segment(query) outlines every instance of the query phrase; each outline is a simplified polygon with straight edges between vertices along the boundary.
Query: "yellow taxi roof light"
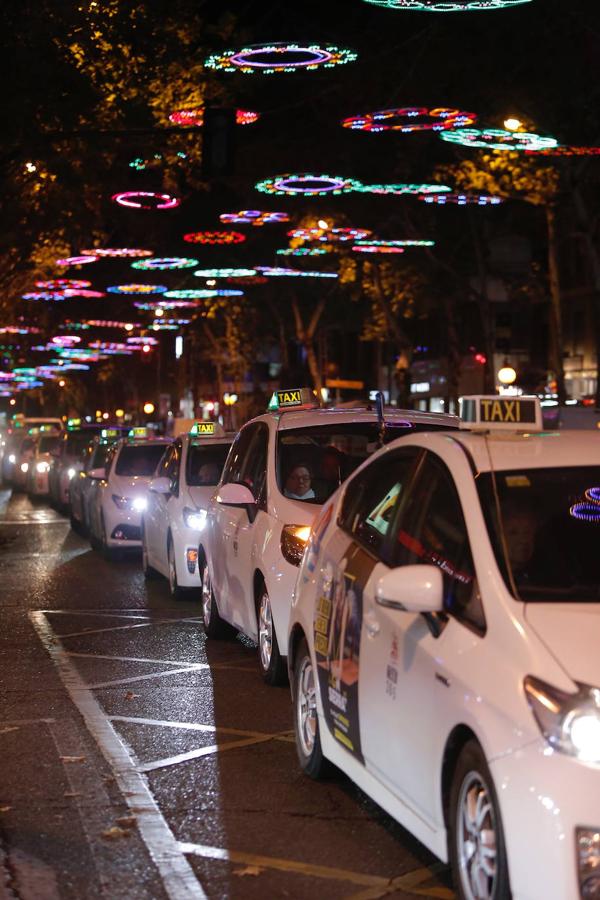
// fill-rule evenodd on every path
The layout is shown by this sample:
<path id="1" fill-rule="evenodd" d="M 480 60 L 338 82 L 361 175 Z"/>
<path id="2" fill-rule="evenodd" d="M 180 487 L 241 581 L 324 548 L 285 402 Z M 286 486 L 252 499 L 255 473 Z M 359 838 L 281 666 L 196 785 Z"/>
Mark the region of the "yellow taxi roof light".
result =
<path id="1" fill-rule="evenodd" d="M 292 409 L 297 410 L 318 408 L 320 405 L 316 392 L 309 388 L 295 388 L 293 389 L 284 389 L 274 391 L 268 406 L 268 411 L 282 411 L 288 409 Z"/>
<path id="2" fill-rule="evenodd" d="M 135 426 L 129 430 L 128 435 L 127 435 L 129 439 L 144 439 L 148 437 L 148 429 L 143 426 Z"/>
<path id="3" fill-rule="evenodd" d="M 189 433 L 192 435 L 214 435 L 216 430 L 214 422 L 210 421 L 196 421 L 192 426 Z"/>
<path id="4" fill-rule="evenodd" d="M 542 412 L 539 398 L 531 396 L 495 395 L 474 395 L 460 398 L 460 428 L 473 430 L 525 432 L 543 431 Z"/>

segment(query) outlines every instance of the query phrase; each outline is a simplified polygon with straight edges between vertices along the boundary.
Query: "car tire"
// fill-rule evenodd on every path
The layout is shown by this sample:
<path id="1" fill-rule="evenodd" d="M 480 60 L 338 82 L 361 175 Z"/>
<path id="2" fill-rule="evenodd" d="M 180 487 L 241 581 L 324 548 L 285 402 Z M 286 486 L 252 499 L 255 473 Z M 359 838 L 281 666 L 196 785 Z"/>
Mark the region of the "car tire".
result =
<path id="1" fill-rule="evenodd" d="M 212 587 L 207 563 L 205 561 L 202 576 L 202 614 L 205 632 L 207 637 L 211 639 L 223 639 L 235 636 L 236 632 L 233 626 L 223 620 L 220 616 Z"/>
<path id="2" fill-rule="evenodd" d="M 80 535 L 85 535 L 85 530 L 83 524 L 75 518 L 71 510 L 70 517 L 70 526 L 72 530 L 76 533 Z"/>
<path id="3" fill-rule="evenodd" d="M 280 653 L 273 621 L 271 602 L 266 586 L 263 581 L 260 587 L 257 602 L 258 650 L 259 667 L 265 683 L 274 686 L 282 684 L 287 680 L 287 672 L 285 662 Z"/>
<path id="4" fill-rule="evenodd" d="M 315 780 L 319 780 L 332 774 L 334 767 L 323 755 L 321 746 L 316 698 L 317 692 L 317 674 L 309 652 L 306 640 L 303 638 L 296 652 L 293 675 L 293 713 L 295 740 L 298 759 L 303 772 Z"/>
<path id="5" fill-rule="evenodd" d="M 145 580 L 155 580 L 160 577 L 158 572 L 149 564 L 148 559 L 147 547 L 145 537 L 145 530 L 142 526 L 142 570 Z"/>
<path id="6" fill-rule="evenodd" d="M 474 897 L 481 897 L 490 900 L 510 900 L 511 895 L 506 850 L 499 806 L 492 778 L 481 747 L 477 741 L 471 739 L 465 745 L 459 755 L 450 787 L 449 822 L 449 855 L 457 896 L 461 900 L 470 900 Z"/>
<path id="7" fill-rule="evenodd" d="M 177 579 L 176 564 L 173 541 L 171 535 L 169 535 L 167 546 L 168 583 L 171 597 L 176 600 L 182 600 L 188 598 L 188 591 L 183 587 L 179 586 Z"/>

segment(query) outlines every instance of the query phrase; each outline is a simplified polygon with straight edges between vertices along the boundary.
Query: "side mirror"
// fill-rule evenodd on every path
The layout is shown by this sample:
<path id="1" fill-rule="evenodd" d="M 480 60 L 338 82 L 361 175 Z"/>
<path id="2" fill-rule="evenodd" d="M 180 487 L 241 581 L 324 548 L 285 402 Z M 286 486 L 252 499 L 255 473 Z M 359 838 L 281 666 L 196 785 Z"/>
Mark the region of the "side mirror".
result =
<path id="1" fill-rule="evenodd" d="M 256 506 L 256 501 L 252 492 L 246 485 L 235 483 L 228 483 L 221 486 L 218 491 L 216 498 L 217 503 L 224 505 L 235 506 Z"/>
<path id="2" fill-rule="evenodd" d="M 105 477 L 105 468 L 94 468 L 87 473 L 89 478 L 93 480 L 103 480 Z"/>
<path id="3" fill-rule="evenodd" d="M 149 490 L 158 494 L 166 495 L 171 493 L 171 482 L 169 478 L 165 476 L 160 476 L 152 479 L 149 485 Z"/>
<path id="4" fill-rule="evenodd" d="M 379 579 L 375 593 L 377 604 L 385 607 L 413 613 L 431 613 L 443 611 L 443 581 L 441 569 L 433 565 L 418 564 L 399 567 L 391 570 Z"/>

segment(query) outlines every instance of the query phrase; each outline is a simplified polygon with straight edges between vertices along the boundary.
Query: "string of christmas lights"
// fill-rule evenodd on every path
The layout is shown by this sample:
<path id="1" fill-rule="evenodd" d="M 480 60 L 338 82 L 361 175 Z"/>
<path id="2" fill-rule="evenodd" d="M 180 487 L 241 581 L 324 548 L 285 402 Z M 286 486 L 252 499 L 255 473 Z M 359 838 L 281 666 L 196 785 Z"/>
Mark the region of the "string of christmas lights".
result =
<path id="1" fill-rule="evenodd" d="M 378 246 L 365 244 L 363 245 L 353 245 L 351 249 L 355 252 L 366 253 L 391 254 L 400 254 L 405 252 L 404 248 L 393 246 Z"/>
<path id="2" fill-rule="evenodd" d="M 113 258 L 141 258 L 153 256 L 153 251 L 147 249 L 135 248 L 95 248 L 97 249 L 83 250 L 80 253 L 85 257 L 89 256 Z"/>
<path id="3" fill-rule="evenodd" d="M 198 277 L 202 277 L 211 279 L 214 278 L 249 277 L 257 274 L 257 268 L 209 268 L 207 269 L 199 269 L 193 274 Z"/>
<path id="4" fill-rule="evenodd" d="M 87 288 L 91 287 L 91 282 L 86 280 L 68 279 L 61 278 L 42 281 L 36 281 L 34 285 L 38 288 L 52 291 L 57 290 L 70 289 Z"/>
<path id="5" fill-rule="evenodd" d="M 474 193 L 451 193 L 453 194 L 435 195 L 423 195 L 418 197 L 418 199 L 429 204 L 446 205 L 457 205 L 461 206 L 468 205 L 477 205 L 481 206 L 494 205 L 498 205 L 504 202 L 503 198 L 494 196 Z"/>
<path id="6" fill-rule="evenodd" d="M 241 72 L 245 74 L 259 73 L 264 74 L 288 73 L 300 70 L 312 71 L 320 67 L 329 68 L 355 61 L 357 57 L 356 52 L 331 45 L 321 47 L 315 44 L 304 45 L 294 43 L 276 42 L 268 45 L 251 45 L 238 50 L 229 50 L 209 56 L 205 61 L 206 68 L 228 72 Z"/>
<path id="7" fill-rule="evenodd" d="M 590 156 L 596 156 L 600 155 L 600 147 L 588 146 L 590 147 L 566 146 L 557 146 L 556 147 L 540 149 L 525 150 L 526 155 L 557 156 L 573 157 Z"/>
<path id="8" fill-rule="evenodd" d="M 412 108 L 397 108 L 377 111 L 343 119 L 341 123 L 343 127 L 351 129 L 371 132 L 398 131 L 405 133 L 424 131 L 441 131 L 473 124 L 478 119 L 476 114 L 450 108 L 410 107 Z"/>
<path id="9" fill-rule="evenodd" d="M 324 255 L 332 252 L 328 249 L 315 247 L 311 248 L 301 247 L 289 248 L 279 249 L 275 252 L 279 255 L 302 257 Z"/>
<path id="10" fill-rule="evenodd" d="M 281 267 L 276 267 L 256 266 L 257 270 L 261 272 L 268 277 L 289 277 L 320 278 L 339 278 L 337 273 L 310 271 L 304 271 Z"/>
<path id="11" fill-rule="evenodd" d="M 337 227 L 331 228 L 311 227 L 309 228 L 299 228 L 293 229 L 287 232 L 288 237 L 308 241 L 317 241 L 330 243 L 355 241 L 367 237 L 372 234 L 372 230 L 347 227 Z"/>
<path id="12" fill-rule="evenodd" d="M 366 2 L 392 9 L 428 12 L 450 12 L 495 10 L 517 6 L 532 1 L 530 0 L 366 0 Z"/>
<path id="13" fill-rule="evenodd" d="M 165 297 L 171 299 L 202 299 L 220 296 L 242 296 L 244 291 L 232 289 L 230 290 L 220 289 L 208 290 L 185 289 L 179 290 L 166 291 Z"/>
<path id="14" fill-rule="evenodd" d="M 70 266 L 77 265 L 77 266 L 95 262 L 99 259 L 98 255 L 93 255 L 89 255 L 73 256 L 56 260 L 55 263 L 58 266 Z"/>
<path id="15" fill-rule="evenodd" d="M 435 245 L 435 241 L 418 239 L 414 240 L 410 239 L 384 240 L 373 240 L 358 240 L 355 244 L 359 247 L 363 246 L 380 247 L 429 247 Z"/>
<path id="16" fill-rule="evenodd" d="M 451 192 L 452 188 L 446 185 L 425 183 L 421 184 L 400 183 L 392 184 L 380 184 L 362 185 L 356 189 L 360 192 L 381 195 L 413 195 L 446 193 Z"/>

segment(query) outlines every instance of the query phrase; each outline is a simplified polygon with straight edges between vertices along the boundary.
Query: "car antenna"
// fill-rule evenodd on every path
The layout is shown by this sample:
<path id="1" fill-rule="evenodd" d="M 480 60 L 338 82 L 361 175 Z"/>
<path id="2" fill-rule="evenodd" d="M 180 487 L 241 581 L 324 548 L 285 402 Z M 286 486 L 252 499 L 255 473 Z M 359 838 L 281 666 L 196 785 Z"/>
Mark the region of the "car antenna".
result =
<path id="1" fill-rule="evenodd" d="M 378 448 L 383 447 L 386 427 L 384 412 L 384 404 L 385 400 L 384 395 L 381 391 L 377 391 L 375 397 L 375 406 L 379 424 L 378 441 Z"/>

